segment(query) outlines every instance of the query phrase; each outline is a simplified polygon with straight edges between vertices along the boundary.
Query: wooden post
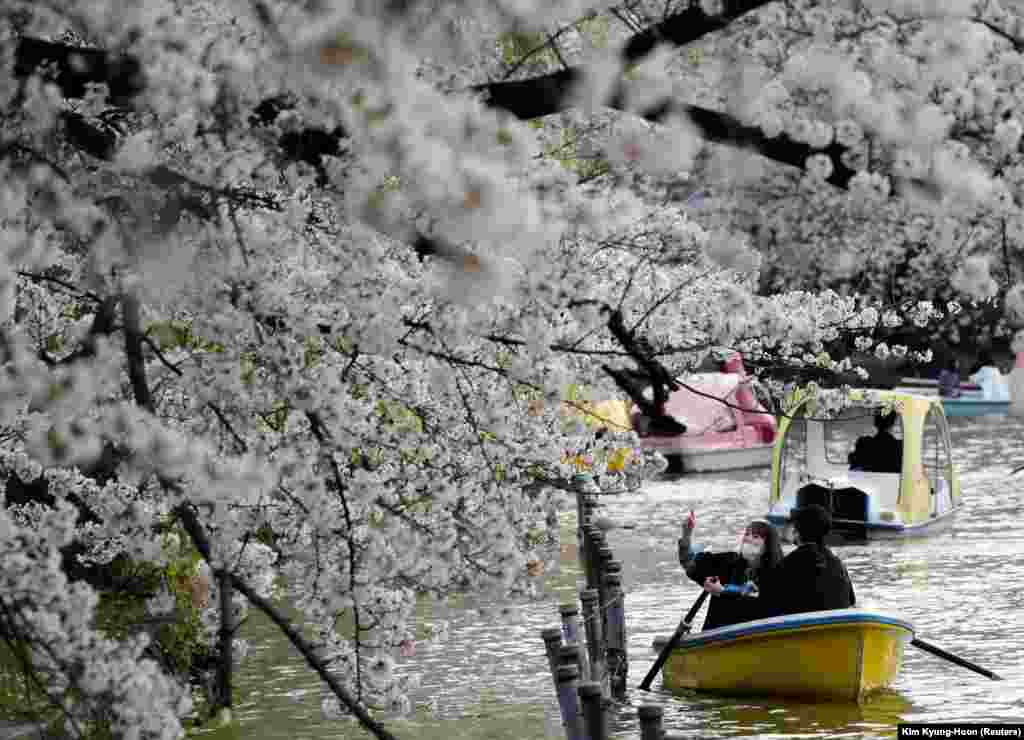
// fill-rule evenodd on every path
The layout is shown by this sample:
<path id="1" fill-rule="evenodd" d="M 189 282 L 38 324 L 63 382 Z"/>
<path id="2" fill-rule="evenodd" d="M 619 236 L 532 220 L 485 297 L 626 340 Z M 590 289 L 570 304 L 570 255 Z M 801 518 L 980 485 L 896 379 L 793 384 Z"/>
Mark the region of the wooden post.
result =
<path id="1" fill-rule="evenodd" d="M 579 555 L 586 579 L 587 588 L 596 588 L 598 583 L 596 579 L 596 546 L 595 539 L 601 532 L 595 525 L 588 524 L 583 527 L 583 541 L 579 550 Z"/>
<path id="2" fill-rule="evenodd" d="M 602 686 L 605 697 L 610 696 L 607 680 L 607 673 L 605 667 L 605 648 L 601 617 L 598 611 L 598 593 L 596 589 L 587 589 L 580 592 L 580 596 L 583 607 L 583 614 L 590 670 L 589 679 L 596 682 Z"/>
<path id="3" fill-rule="evenodd" d="M 601 686 L 595 682 L 590 681 L 579 683 L 577 690 L 582 708 L 586 736 L 587 740 L 609 740 L 608 726 Z"/>
<path id="4" fill-rule="evenodd" d="M 577 474 L 573 476 L 572 484 L 576 494 L 578 519 L 577 517 L 578 528 L 589 522 L 589 517 L 593 509 L 593 502 L 592 479 L 587 474 Z M 590 510 L 588 513 L 588 503 L 592 502 L 589 506 Z"/>
<path id="5" fill-rule="evenodd" d="M 218 640 L 219 647 L 216 684 L 218 693 L 215 709 L 222 717 L 226 711 L 226 720 L 230 722 L 232 705 L 232 677 L 233 659 L 232 650 L 235 630 L 238 626 L 231 623 L 232 610 L 231 605 L 232 586 L 230 573 L 226 570 L 220 570 L 216 576 L 218 581 L 220 598 L 220 626 Z"/>
<path id="6" fill-rule="evenodd" d="M 583 474 L 577 474 L 572 477 L 571 482 L 576 494 L 577 508 L 577 533 L 578 556 L 589 588 L 590 587 L 591 569 L 592 558 L 589 549 L 589 539 L 587 531 L 590 526 L 596 501 L 588 489 L 593 485 L 589 475 Z"/>
<path id="7" fill-rule="evenodd" d="M 615 697 L 625 697 L 628 668 L 627 643 L 625 625 L 624 592 L 621 587 L 621 575 L 617 573 L 608 573 L 605 577 L 608 598 L 607 615 L 607 660 L 611 694 Z"/>
<path id="8" fill-rule="evenodd" d="M 586 551 L 588 558 L 592 559 L 592 554 L 593 538 L 596 533 L 601 533 L 601 530 L 594 524 L 596 502 L 592 497 L 588 497 L 583 502 L 582 507 L 583 524 L 580 531 L 581 541 L 580 539 L 581 552 Z"/>
<path id="9" fill-rule="evenodd" d="M 545 649 L 548 660 L 550 673 L 557 690 L 557 677 L 556 670 L 559 664 L 558 659 L 558 652 L 561 646 L 561 636 L 562 632 L 561 628 L 546 628 L 541 631 L 541 636 L 545 644 Z"/>
<path id="10" fill-rule="evenodd" d="M 640 705 L 637 710 L 641 728 L 641 740 L 662 740 L 664 735 L 663 724 L 663 707 L 654 705 Z"/>
<path id="11" fill-rule="evenodd" d="M 607 571 L 607 565 L 614 557 L 610 548 L 606 545 L 602 545 L 598 549 L 596 560 L 597 565 L 595 577 L 597 581 L 597 585 L 602 622 L 603 634 L 608 638 L 608 616 L 607 609 L 609 601 L 605 579 Z"/>
<path id="12" fill-rule="evenodd" d="M 579 617 L 579 609 L 576 604 L 562 604 L 560 608 L 562 620 L 563 640 L 565 645 L 577 646 L 579 650 L 579 656 L 578 660 L 581 680 L 585 680 L 589 673 L 589 663 L 584 641 L 584 637 L 581 633 Z"/>
<path id="13" fill-rule="evenodd" d="M 560 665 L 557 670 L 556 677 L 559 706 L 566 733 L 567 740 L 585 740 L 582 724 L 582 718 L 578 710 L 578 703 L 579 699 L 577 695 L 578 669 L 576 665 Z"/>
<path id="14" fill-rule="evenodd" d="M 578 557 L 582 571 L 589 587 L 589 584 L 592 577 L 591 572 L 591 560 L 589 552 L 592 525 L 585 525 L 579 529 L 578 552 Z"/>
<path id="15" fill-rule="evenodd" d="M 611 561 L 614 557 L 610 547 L 607 546 L 603 540 L 595 542 L 595 552 L 594 554 L 596 586 L 603 599 L 603 577 L 605 574 L 605 569 L 607 562 Z"/>
<path id="16" fill-rule="evenodd" d="M 603 574 L 605 576 L 612 574 L 617 574 L 621 577 L 622 566 L 621 561 L 615 560 L 608 560 L 605 564 Z"/>
<path id="17" fill-rule="evenodd" d="M 578 672 L 577 674 L 581 679 L 585 676 L 582 672 L 582 657 L 584 653 L 582 646 L 576 645 L 564 645 L 559 648 L 558 662 L 559 666 L 568 665 L 576 666 Z"/>

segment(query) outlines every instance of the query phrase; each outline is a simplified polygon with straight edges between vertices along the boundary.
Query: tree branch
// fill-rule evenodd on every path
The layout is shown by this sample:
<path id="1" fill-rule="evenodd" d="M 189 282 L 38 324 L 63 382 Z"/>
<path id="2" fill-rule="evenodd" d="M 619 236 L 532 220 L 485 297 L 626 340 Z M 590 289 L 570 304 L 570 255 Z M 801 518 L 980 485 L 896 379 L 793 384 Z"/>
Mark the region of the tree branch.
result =
<path id="1" fill-rule="evenodd" d="M 607 325 L 612 335 L 629 354 L 640 369 L 640 373 L 618 369 L 605 364 L 602 368 L 633 401 L 650 420 L 652 431 L 665 434 L 684 434 L 687 428 L 663 412 L 671 390 L 677 390 L 679 386 L 667 369 L 655 358 L 655 354 L 643 339 L 636 336 L 635 332 L 626 328 L 621 311 L 605 305 L 602 310 L 608 313 Z M 649 401 L 644 395 L 644 385 L 650 384 L 654 397 Z"/>
<path id="2" fill-rule="evenodd" d="M 363 627 L 358 603 L 355 597 L 356 589 L 356 573 L 357 567 L 355 545 L 353 538 L 354 529 L 341 472 L 336 458 L 328 444 L 329 440 L 322 419 L 316 411 L 306 411 L 306 417 L 310 424 L 312 433 L 321 449 L 326 460 L 330 465 L 345 519 L 348 542 L 349 588 L 352 598 L 355 640 L 355 656 L 357 700 L 362 700 L 361 643 Z"/>
<path id="3" fill-rule="evenodd" d="M 488 105 L 508 111 L 520 119 L 533 119 L 561 111 L 570 106 L 575 88 L 584 75 L 579 66 L 523 80 L 496 82 L 475 86 L 474 91 L 484 93 Z M 677 46 L 682 46 L 697 40 L 708 34 L 722 29 L 738 18 L 766 4 L 772 0 L 732 0 L 724 3 L 723 13 L 716 15 L 706 15 L 699 4 L 672 15 L 659 23 L 634 35 L 622 49 L 620 59 L 624 65 L 634 64 L 652 52 L 658 43 L 667 43 Z M 622 98 L 622 89 L 619 85 L 609 102 Z"/>
<path id="4" fill-rule="evenodd" d="M 137 404 L 155 415 L 155 404 L 148 383 L 145 372 L 145 361 L 143 351 L 143 335 L 140 324 L 140 310 L 138 298 L 134 294 L 126 293 L 122 298 L 122 308 L 124 321 L 125 339 L 125 352 L 128 364 L 128 372 L 134 397 Z"/>

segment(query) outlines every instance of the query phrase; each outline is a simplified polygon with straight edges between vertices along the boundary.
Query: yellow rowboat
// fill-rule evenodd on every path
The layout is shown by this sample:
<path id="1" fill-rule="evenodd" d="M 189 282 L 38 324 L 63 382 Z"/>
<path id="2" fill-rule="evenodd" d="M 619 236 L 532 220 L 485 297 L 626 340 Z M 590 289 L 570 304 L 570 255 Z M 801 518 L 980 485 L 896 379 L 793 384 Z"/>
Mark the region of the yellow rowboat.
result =
<path id="1" fill-rule="evenodd" d="M 886 687 L 893 681 L 901 666 L 904 648 L 914 637 L 913 625 L 896 617 L 855 609 L 846 609 L 796 614 L 747 622 L 694 634 L 684 638 L 671 654 L 663 668 L 663 685 L 670 690 L 689 689 L 735 695 L 781 696 L 817 701 L 861 702 L 868 694 Z M 658 652 L 668 638 L 659 638 L 653 645 Z"/>

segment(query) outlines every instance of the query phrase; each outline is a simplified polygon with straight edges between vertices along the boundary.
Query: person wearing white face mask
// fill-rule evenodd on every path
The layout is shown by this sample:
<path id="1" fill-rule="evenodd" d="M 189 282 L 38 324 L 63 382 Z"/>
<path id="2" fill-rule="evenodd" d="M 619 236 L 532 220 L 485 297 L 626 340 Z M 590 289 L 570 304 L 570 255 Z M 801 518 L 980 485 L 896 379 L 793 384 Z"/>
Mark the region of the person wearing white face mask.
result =
<path id="1" fill-rule="evenodd" d="M 696 524 L 696 517 L 692 511 L 683 525 L 683 532 L 678 544 L 679 560 L 688 577 L 699 584 L 714 597 L 709 604 L 703 627 L 708 630 L 758 618 L 756 600 L 748 597 L 756 595 L 761 576 L 775 567 L 783 558 L 778 532 L 764 520 L 751 521 L 744 529 L 738 551 L 714 553 L 706 552 L 699 546 L 692 546 L 692 533 Z"/>

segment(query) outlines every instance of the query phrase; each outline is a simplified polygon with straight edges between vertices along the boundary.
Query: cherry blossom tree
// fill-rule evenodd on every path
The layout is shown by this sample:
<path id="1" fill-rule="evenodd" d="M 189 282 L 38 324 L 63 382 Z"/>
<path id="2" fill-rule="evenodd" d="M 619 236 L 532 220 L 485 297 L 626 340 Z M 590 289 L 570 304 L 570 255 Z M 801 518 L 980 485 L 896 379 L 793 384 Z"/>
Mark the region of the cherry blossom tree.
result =
<path id="1" fill-rule="evenodd" d="M 392 736 L 372 711 L 409 711 L 404 684 L 393 676 L 395 653 L 412 653 L 415 598 L 471 591 L 497 597 L 534 594 L 559 495 L 571 471 L 562 450 L 619 447 L 625 440 L 563 423 L 567 387 L 586 384 L 596 400 L 624 394 L 655 415 L 675 382 L 719 344 L 737 348 L 777 379 L 855 378 L 858 369 L 839 349 L 847 339 L 869 349 L 880 327 L 943 320 L 949 307 L 909 296 L 946 297 L 916 276 L 957 266 L 953 288 L 981 298 L 992 294 L 991 239 L 958 253 L 974 222 L 1014 229 L 1019 132 L 1012 103 L 1019 20 L 993 3 L 943 2 L 515 2 L 112 0 L 48 3 L 0 0 L 2 224 L 0 247 L 0 468 L 8 506 L 0 510 L 0 630 L 73 735 L 103 724 L 119 736 L 177 738 L 191 709 L 191 692 L 143 635 L 114 636 L 95 619 L 103 598 L 116 589 L 89 574 L 120 560 L 150 565 L 161 575 L 145 602 L 152 620 L 187 606 L 215 660 L 213 708 L 229 707 L 235 634 L 249 607 L 266 612 L 325 682 L 325 711 L 354 714 L 377 737 Z M 890 307 L 827 288 L 844 255 L 814 272 L 807 257 L 828 238 L 858 258 L 864 244 L 894 251 L 869 258 L 880 272 L 918 246 L 920 255 Z M 798 275 L 810 290 L 756 290 L 766 267 Z M 274 599 L 285 599 L 301 613 L 301 624 L 284 618 Z M 1016 288 L 1006 305 L 1024 314 Z"/>

